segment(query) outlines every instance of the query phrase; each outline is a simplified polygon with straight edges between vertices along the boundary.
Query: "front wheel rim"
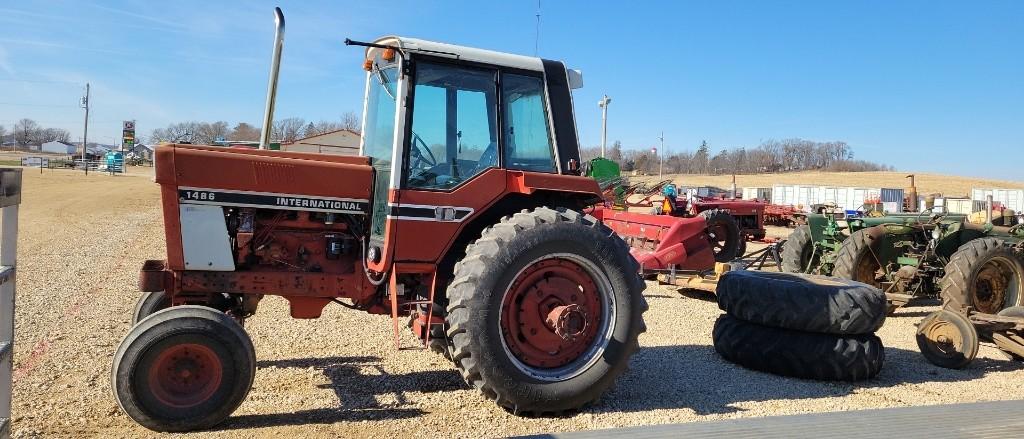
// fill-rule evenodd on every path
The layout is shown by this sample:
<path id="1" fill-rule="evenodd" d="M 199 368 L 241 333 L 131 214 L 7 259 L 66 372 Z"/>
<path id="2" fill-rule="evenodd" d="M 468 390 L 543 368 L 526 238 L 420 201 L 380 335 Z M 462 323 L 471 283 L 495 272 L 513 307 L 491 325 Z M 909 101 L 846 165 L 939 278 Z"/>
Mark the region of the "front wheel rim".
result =
<path id="1" fill-rule="evenodd" d="M 147 384 L 156 400 L 165 405 L 178 408 L 189 408 L 203 403 L 210 399 L 219 388 L 223 378 L 223 367 L 217 354 L 210 348 L 201 344 L 190 343 L 171 346 L 158 353 L 148 374 Z"/>
<path id="2" fill-rule="evenodd" d="M 610 341 L 614 329 L 615 311 L 615 299 L 609 282 L 592 262 L 573 254 L 554 254 L 532 261 L 519 272 L 503 295 L 499 319 L 499 329 L 504 350 L 518 370 L 536 379 L 553 382 L 570 379 L 586 371 L 601 358 Z"/>

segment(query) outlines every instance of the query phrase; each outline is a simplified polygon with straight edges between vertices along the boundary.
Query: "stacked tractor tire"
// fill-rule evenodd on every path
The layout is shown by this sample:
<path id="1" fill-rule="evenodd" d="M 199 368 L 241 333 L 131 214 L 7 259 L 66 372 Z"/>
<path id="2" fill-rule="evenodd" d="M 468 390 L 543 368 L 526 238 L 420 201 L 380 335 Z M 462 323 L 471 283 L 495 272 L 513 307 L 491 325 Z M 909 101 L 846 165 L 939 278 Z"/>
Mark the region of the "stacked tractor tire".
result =
<path id="1" fill-rule="evenodd" d="M 880 371 L 884 361 L 884 350 L 881 340 L 873 333 L 884 324 L 887 309 L 886 296 L 877 288 L 858 282 L 813 275 L 749 271 L 726 272 L 717 285 L 718 305 L 725 313 L 718 318 L 713 329 L 714 348 L 724 359 L 748 368 L 779 375 L 815 380 L 854 381 L 871 378 Z"/>

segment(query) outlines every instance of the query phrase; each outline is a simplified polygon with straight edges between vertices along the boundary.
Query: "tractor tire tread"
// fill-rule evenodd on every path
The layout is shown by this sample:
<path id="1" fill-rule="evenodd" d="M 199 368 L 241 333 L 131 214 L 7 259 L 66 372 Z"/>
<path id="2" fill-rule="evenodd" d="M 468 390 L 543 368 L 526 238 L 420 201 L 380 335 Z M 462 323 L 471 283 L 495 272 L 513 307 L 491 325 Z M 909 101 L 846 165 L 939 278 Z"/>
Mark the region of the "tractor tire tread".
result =
<path id="1" fill-rule="evenodd" d="M 816 275 L 751 271 L 732 271 L 724 274 L 719 281 L 716 292 L 719 308 L 737 318 L 762 325 L 800 331 L 845 335 L 869 334 L 875 332 L 884 324 L 887 310 L 887 302 L 884 293 L 876 288 L 859 282 Z"/>
<path id="2" fill-rule="evenodd" d="M 716 320 L 713 331 L 713 347 L 724 359 L 747 368 L 784 376 L 807 379 L 829 381 L 858 381 L 872 378 L 880 372 L 884 362 L 884 349 L 880 338 L 873 334 L 845 336 L 804 332 L 764 326 L 744 321 L 724 313 Z"/>

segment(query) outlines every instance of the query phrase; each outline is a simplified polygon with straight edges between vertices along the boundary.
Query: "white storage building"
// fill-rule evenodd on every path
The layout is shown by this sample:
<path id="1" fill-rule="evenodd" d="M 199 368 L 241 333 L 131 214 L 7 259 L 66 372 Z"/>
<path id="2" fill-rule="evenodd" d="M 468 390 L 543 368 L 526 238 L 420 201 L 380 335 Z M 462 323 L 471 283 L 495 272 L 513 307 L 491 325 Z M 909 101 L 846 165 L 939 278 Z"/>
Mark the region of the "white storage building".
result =
<path id="1" fill-rule="evenodd" d="M 57 154 L 74 154 L 78 149 L 76 146 L 66 143 L 58 141 L 50 141 L 42 144 L 40 148 L 41 152 Z"/>
<path id="2" fill-rule="evenodd" d="M 1012 209 L 1017 212 L 1024 210 L 1024 189 L 1009 189 L 987 188 L 974 188 L 972 191 L 972 201 L 984 203 L 989 195 L 993 196 L 993 201 L 999 203 L 1008 208 Z"/>

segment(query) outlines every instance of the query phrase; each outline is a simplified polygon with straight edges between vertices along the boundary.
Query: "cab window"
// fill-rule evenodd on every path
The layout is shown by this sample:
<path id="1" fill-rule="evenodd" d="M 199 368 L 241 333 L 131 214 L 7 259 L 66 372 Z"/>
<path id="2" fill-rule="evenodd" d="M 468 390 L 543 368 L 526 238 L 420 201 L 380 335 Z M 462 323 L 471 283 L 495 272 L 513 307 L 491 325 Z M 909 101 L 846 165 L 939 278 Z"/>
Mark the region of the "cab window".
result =
<path id="1" fill-rule="evenodd" d="M 502 95 L 505 137 L 504 160 L 505 168 L 541 172 L 555 172 L 555 161 L 553 156 L 552 145 L 548 123 L 547 107 L 544 97 L 544 83 L 541 77 L 537 77 L 506 73 L 502 77 Z"/>
<path id="2" fill-rule="evenodd" d="M 420 62 L 416 68 L 412 125 L 407 156 L 406 186 L 412 188 L 435 189 L 449 189 L 498 164 L 496 101 L 496 71 L 425 62 Z"/>

